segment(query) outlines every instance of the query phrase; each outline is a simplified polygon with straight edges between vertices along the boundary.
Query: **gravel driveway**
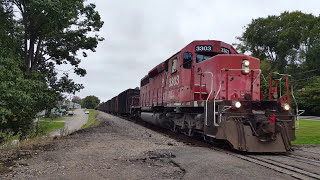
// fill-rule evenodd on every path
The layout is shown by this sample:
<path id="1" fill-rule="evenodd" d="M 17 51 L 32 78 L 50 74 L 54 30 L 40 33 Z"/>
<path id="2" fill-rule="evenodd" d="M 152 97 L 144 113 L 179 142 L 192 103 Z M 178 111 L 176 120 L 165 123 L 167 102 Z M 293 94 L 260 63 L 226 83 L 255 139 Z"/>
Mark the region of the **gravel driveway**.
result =
<path id="1" fill-rule="evenodd" d="M 50 132 L 50 136 L 55 136 L 66 135 L 74 132 L 78 130 L 82 127 L 82 125 L 87 123 L 88 119 L 88 114 L 85 114 L 83 110 L 84 109 L 76 109 L 73 111 L 75 115 L 66 117 L 63 121 L 59 121 L 61 122 L 65 122 L 65 124 L 62 130 L 60 129 L 51 133 Z"/>

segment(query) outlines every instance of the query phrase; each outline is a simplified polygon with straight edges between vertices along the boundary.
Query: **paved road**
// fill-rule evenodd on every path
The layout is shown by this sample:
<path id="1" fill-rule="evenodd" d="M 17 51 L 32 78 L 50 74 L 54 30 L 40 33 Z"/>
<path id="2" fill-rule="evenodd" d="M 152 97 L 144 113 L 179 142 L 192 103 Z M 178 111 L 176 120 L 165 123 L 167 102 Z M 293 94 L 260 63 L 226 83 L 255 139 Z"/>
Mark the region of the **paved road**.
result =
<path id="1" fill-rule="evenodd" d="M 74 115 L 72 116 L 67 117 L 62 121 L 60 122 L 65 122 L 65 124 L 64 128 L 58 130 L 51 133 L 50 132 L 50 136 L 55 136 L 66 135 L 78 130 L 82 127 L 83 124 L 87 123 L 88 119 L 88 114 L 85 114 L 83 110 L 84 109 L 77 109 L 75 110 L 74 111 Z"/>
<path id="2" fill-rule="evenodd" d="M 320 121 L 320 117 L 316 116 L 299 116 L 299 119 L 308 120 L 316 121 Z"/>

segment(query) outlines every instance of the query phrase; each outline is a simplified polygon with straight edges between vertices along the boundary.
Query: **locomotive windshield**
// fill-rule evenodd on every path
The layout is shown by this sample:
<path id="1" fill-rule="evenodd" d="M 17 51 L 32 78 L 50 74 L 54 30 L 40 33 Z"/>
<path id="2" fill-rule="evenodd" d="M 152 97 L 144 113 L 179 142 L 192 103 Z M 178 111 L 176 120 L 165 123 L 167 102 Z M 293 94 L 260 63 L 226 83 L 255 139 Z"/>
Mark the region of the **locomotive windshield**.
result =
<path id="1" fill-rule="evenodd" d="M 213 46 L 209 45 L 197 45 L 195 49 L 196 54 L 197 52 L 196 59 L 196 63 L 198 63 L 200 62 L 208 59 L 219 54 L 231 54 L 231 50 L 227 48 L 223 47 L 220 48 L 220 52 L 214 52 L 213 50 Z"/>
<path id="2" fill-rule="evenodd" d="M 214 56 L 212 55 L 213 56 L 208 55 L 204 55 L 198 54 L 196 56 L 196 62 L 198 63 L 202 61 L 206 60 Z"/>

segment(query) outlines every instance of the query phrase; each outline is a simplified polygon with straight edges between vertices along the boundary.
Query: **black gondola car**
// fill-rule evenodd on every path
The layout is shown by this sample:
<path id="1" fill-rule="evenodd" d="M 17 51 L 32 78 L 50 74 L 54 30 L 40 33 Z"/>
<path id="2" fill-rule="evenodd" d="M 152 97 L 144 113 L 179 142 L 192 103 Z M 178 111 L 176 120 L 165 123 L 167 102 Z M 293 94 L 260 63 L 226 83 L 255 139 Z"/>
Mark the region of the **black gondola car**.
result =
<path id="1" fill-rule="evenodd" d="M 121 115 L 126 115 L 130 114 L 131 105 L 132 106 L 138 106 L 139 104 L 139 100 L 140 90 L 132 89 L 127 89 L 118 95 L 118 104 L 117 113 Z"/>
<path id="2" fill-rule="evenodd" d="M 106 111 L 104 112 L 110 113 L 111 111 L 110 112 L 111 108 L 111 100 L 108 100 L 106 103 Z"/>
<path id="3" fill-rule="evenodd" d="M 116 102 L 115 104 L 116 98 L 117 97 L 115 97 L 111 99 L 110 102 L 110 112 L 111 114 L 115 114 L 115 106 Z"/>

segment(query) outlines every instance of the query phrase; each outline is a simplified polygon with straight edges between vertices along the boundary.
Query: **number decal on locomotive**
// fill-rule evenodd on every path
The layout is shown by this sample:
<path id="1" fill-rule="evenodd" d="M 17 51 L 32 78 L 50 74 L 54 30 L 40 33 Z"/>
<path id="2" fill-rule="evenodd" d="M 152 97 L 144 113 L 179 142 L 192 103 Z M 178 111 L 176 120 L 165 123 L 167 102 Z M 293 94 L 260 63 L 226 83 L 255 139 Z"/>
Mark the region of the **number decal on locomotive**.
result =
<path id="1" fill-rule="evenodd" d="M 198 52 L 212 52 L 213 51 L 213 47 L 210 45 L 198 45 L 195 47 L 195 51 Z"/>
<path id="2" fill-rule="evenodd" d="M 173 77 L 169 79 L 169 87 L 175 86 L 179 85 L 179 75 L 174 77 Z"/>
<path id="3" fill-rule="evenodd" d="M 226 54 L 230 54 L 230 50 L 228 48 L 222 47 L 221 48 L 221 53 Z"/>

